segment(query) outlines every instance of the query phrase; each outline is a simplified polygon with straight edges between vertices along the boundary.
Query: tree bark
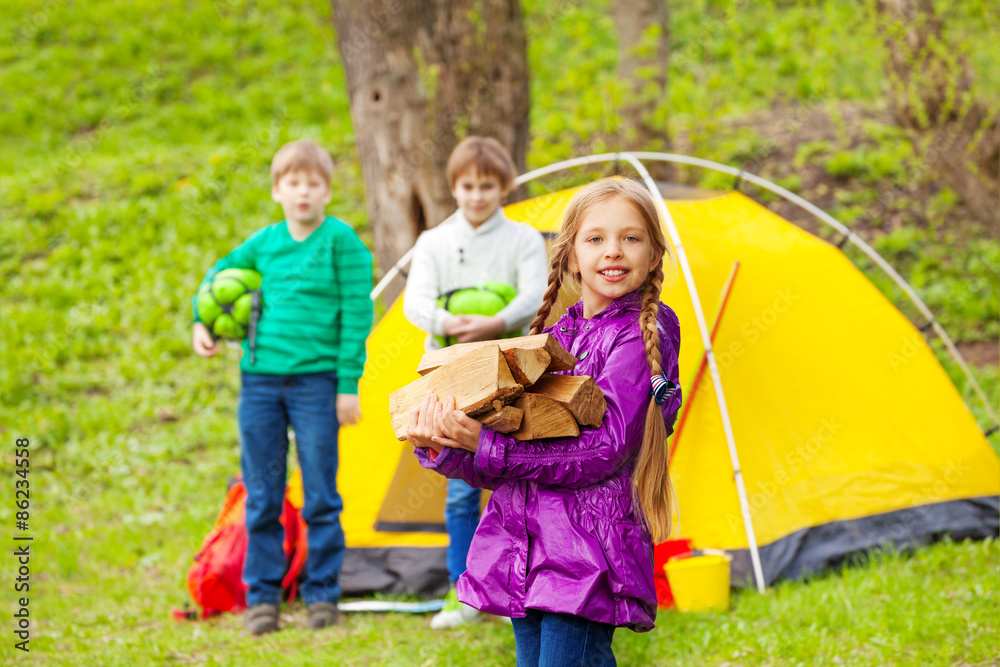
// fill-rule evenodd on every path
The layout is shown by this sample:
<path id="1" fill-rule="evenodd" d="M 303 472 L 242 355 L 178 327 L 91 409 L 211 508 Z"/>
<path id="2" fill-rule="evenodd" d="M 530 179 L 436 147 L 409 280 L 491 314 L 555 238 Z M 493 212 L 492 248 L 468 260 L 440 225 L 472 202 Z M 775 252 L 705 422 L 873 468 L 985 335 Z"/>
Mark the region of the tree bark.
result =
<path id="1" fill-rule="evenodd" d="M 434 0 L 430 2 L 409 2 L 405 0 L 332 0 L 333 18 L 348 85 L 351 113 L 367 196 L 367 204 L 375 245 L 375 254 L 383 275 L 412 246 L 420 232 L 441 222 L 456 209 L 445 175 L 446 161 L 456 143 L 469 134 L 493 136 L 508 148 L 519 170 L 525 170 L 528 141 L 529 90 L 525 32 L 518 0 Z M 392 303 L 402 288 L 399 280 L 385 292 L 386 303 Z"/>
<path id="2" fill-rule="evenodd" d="M 932 0 L 875 0 L 879 27 L 889 53 L 888 76 L 890 84 L 890 105 L 898 124 L 907 130 L 915 149 L 925 160 L 929 169 L 944 180 L 965 202 L 976 217 L 986 224 L 995 224 L 1000 193 L 1000 112 L 996 109 L 991 110 L 972 94 L 972 76 L 967 61 L 945 37 L 943 20 L 935 13 Z"/>
<path id="3" fill-rule="evenodd" d="M 620 147 L 625 150 L 654 151 L 668 152 L 671 146 L 666 119 L 666 101 L 669 58 L 669 13 L 666 0 L 633 0 L 612 2 L 612 13 L 619 39 L 618 73 L 625 86 L 621 115 Z M 646 165 L 654 179 L 669 181 L 674 180 L 674 169 L 670 163 L 652 162 Z"/>

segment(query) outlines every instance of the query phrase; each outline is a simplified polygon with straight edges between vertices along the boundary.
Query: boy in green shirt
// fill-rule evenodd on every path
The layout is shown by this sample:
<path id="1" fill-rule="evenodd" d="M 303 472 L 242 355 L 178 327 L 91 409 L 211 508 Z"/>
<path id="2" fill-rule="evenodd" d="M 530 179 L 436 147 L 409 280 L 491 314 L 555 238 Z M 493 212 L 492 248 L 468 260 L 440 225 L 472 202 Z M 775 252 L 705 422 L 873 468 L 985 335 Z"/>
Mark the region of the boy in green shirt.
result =
<path id="1" fill-rule="evenodd" d="M 366 357 L 365 342 L 372 323 L 372 257 L 349 225 L 323 213 L 331 198 L 332 158 L 313 141 L 299 140 L 281 147 L 271 163 L 272 198 L 282 206 L 286 220 L 261 229 L 215 264 L 204 280 L 227 268 L 254 269 L 262 275 L 263 308 L 258 324 L 253 362 L 244 338 L 238 418 L 241 437 L 241 465 L 246 491 L 247 554 L 243 577 L 247 587 L 247 630 L 255 635 L 276 630 L 285 564 L 281 515 L 286 483 L 289 424 L 295 433 L 305 501 L 302 513 L 308 527 L 309 548 L 301 592 L 309 611 L 308 627 L 321 628 L 338 622 L 339 576 L 346 546 L 339 518 L 343 504 L 336 487 L 338 425 L 356 423 L 360 417 L 358 385 Z M 217 343 L 194 309 L 193 349 L 206 359 L 218 353 Z"/>

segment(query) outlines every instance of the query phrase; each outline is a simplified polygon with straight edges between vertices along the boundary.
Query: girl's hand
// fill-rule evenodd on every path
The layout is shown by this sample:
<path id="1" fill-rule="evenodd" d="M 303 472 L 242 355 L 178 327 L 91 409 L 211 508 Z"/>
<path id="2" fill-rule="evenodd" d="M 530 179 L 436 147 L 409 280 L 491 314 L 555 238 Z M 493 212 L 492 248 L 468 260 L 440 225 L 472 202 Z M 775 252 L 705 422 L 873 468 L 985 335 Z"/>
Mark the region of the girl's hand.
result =
<path id="1" fill-rule="evenodd" d="M 434 418 L 436 435 L 432 436 L 432 441 L 439 445 L 463 449 L 476 454 L 482 426 L 481 423 L 456 409 L 455 397 L 447 397 L 443 404 L 439 403 L 435 406 Z"/>
<path id="2" fill-rule="evenodd" d="M 436 397 L 432 392 L 428 392 L 423 401 L 410 414 L 406 439 L 415 446 L 440 452 L 442 446 L 431 439 L 436 433 L 434 429 L 434 421 L 435 407 L 440 407 Z"/>

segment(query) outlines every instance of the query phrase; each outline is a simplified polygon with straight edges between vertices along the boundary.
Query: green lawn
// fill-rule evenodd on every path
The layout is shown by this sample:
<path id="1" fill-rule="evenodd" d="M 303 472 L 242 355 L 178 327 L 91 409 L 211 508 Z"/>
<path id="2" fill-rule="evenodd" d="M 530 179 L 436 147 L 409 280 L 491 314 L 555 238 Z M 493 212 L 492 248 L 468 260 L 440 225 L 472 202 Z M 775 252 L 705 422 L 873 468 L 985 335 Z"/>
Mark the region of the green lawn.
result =
<path id="1" fill-rule="evenodd" d="M 655 630 L 644 635 L 618 630 L 613 646 L 621 665 L 802 665 L 825 664 L 866 665 L 997 665 L 996 637 L 1000 629 L 1000 593 L 997 586 L 1000 544 L 992 540 L 978 543 L 941 543 L 909 555 L 880 555 L 865 567 L 855 567 L 805 583 L 779 584 L 763 595 L 751 591 L 734 594 L 729 613 L 703 613 L 660 612 Z M 38 664 L 203 664 L 474 665 L 482 667 L 514 664 L 513 636 L 508 624 L 494 618 L 446 634 L 429 630 L 427 617 L 402 614 L 350 614 L 341 627 L 316 632 L 305 629 L 305 609 L 299 604 L 285 610 L 281 633 L 250 640 L 242 630 L 241 617 L 228 615 L 199 624 L 170 621 L 166 612 L 182 597 L 175 576 L 163 576 L 185 567 L 181 559 L 140 558 L 130 568 L 119 564 L 114 546 L 103 549 L 92 535 L 88 553 L 77 555 L 78 575 L 59 583 L 47 575 L 39 585 L 45 597 L 32 611 L 38 622 L 31 657 Z M 136 526 L 122 531 L 115 541 L 134 542 L 144 530 Z M 164 551 L 163 545 L 150 545 L 154 554 Z M 109 537 L 108 528 L 90 529 Z"/>
<path id="2" fill-rule="evenodd" d="M 25 3 L 0 0 L 5 20 L 0 45 L 0 324 L 0 433 L 10 448 L 18 436 L 31 438 L 32 623 L 31 662 L 57 664 L 512 664 L 513 646 L 508 625 L 491 622 L 450 634 L 430 633 L 423 617 L 351 615 L 344 627 L 318 634 L 293 629 L 256 642 L 245 639 L 234 616 L 195 624 L 175 623 L 168 612 L 185 601 L 183 574 L 222 502 L 226 480 L 239 467 L 235 414 L 238 374 L 233 350 L 206 362 L 190 352 L 189 300 L 202 274 L 218 256 L 281 213 L 267 193 L 269 158 L 282 143 L 306 135 L 320 140 L 336 161 L 331 212 L 353 224 L 370 245 L 363 187 L 328 3 L 226 2 Z M 885 56 L 868 15 L 846 0 L 803 3 L 672 2 L 674 48 L 666 116 L 680 147 L 698 156 L 739 164 L 760 159 L 762 172 L 823 205 L 870 240 L 914 286 L 959 343 L 995 347 L 1000 328 L 1000 242 L 995 229 L 984 230 L 965 220 L 961 203 L 932 176 L 885 116 L 882 69 Z M 736 596 L 732 613 L 705 616 L 661 615 L 658 630 L 642 636 L 620 631 L 615 641 L 621 664 L 883 664 L 996 664 L 1000 546 L 995 542 L 930 547 L 819 579 Z M 614 30 L 603 1 L 525 3 L 532 76 L 532 166 L 617 146 Z M 1000 103 L 1000 60 L 997 23 L 985 0 L 941 6 L 989 104 Z M 823 137 L 807 128 L 775 138 L 763 128 L 786 122 L 802 107 L 830 121 Z M 976 369 L 993 405 L 1000 402 L 995 356 Z M 894 287 L 862 262 L 867 274 L 909 315 L 912 311 Z M 706 186 L 730 187 L 733 181 L 691 171 L 681 177 Z M 983 424 L 985 416 L 956 368 L 945 365 Z M 0 656 L 13 663 L 11 626 L 4 625 Z M 894 195 L 884 215 L 865 214 L 886 192 Z M 13 536 L 14 506 L 1 504 L 0 521 Z M 16 571 L 12 549 L 4 549 L 4 574 Z M 541 189 L 582 180 L 580 175 L 549 180 Z M 296 607 L 286 625 L 302 627 L 304 613 Z"/>

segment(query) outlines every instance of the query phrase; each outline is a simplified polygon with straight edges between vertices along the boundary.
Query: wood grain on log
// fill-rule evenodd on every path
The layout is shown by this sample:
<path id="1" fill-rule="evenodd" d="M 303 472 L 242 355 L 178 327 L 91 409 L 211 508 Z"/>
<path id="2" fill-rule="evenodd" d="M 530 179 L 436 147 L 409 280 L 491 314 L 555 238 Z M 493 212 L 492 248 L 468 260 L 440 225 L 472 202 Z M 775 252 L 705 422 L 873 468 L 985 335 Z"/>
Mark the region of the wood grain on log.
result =
<path id="1" fill-rule="evenodd" d="M 568 410 L 579 424 L 596 428 L 601 425 L 606 409 L 606 403 L 603 393 L 594 380 L 589 376 L 557 375 L 547 373 L 539 378 L 531 387 L 531 393 L 543 395 L 556 401 Z"/>
<path id="2" fill-rule="evenodd" d="M 498 346 L 494 345 L 479 347 L 392 393 L 389 398 L 391 419 L 394 432 L 399 440 L 405 439 L 410 412 L 418 406 L 428 392 L 434 392 L 441 401 L 450 395 L 455 398 L 456 408 L 473 417 L 493 408 L 492 402 L 496 400 L 506 403 L 523 391 L 523 386 L 515 381 Z"/>
<path id="3" fill-rule="evenodd" d="M 486 346 L 498 346 L 503 351 L 508 351 L 513 349 L 528 350 L 544 350 L 550 357 L 548 371 L 570 370 L 575 367 L 577 360 L 570 354 L 548 333 L 497 340 L 457 344 L 424 354 L 417 368 L 417 372 L 424 375 L 476 349 Z"/>
<path id="4" fill-rule="evenodd" d="M 579 436 L 579 426 L 569 411 L 559 403 L 547 397 L 535 394 L 522 394 L 514 403 L 514 407 L 524 412 L 520 427 L 511 435 L 519 440 L 530 440 L 555 437 Z"/>
<path id="5" fill-rule="evenodd" d="M 514 348 L 502 351 L 514 378 L 519 383 L 526 387 L 530 386 L 545 373 L 551 362 L 551 356 L 543 349 L 531 349 Z"/>
<path id="6" fill-rule="evenodd" d="M 483 425 L 501 433 L 510 433 L 518 430 L 522 422 L 523 416 L 523 411 L 513 406 L 508 405 L 475 418 L 483 424 Z"/>

